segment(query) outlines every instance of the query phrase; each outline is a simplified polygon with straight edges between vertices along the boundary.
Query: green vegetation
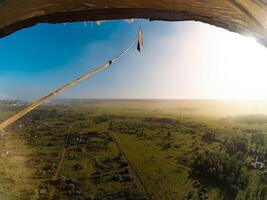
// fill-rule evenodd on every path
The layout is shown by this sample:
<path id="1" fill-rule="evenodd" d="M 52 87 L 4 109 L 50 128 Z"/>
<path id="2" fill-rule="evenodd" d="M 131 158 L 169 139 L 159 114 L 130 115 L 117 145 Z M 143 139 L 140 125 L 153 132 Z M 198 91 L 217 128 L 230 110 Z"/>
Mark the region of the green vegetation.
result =
<path id="1" fill-rule="evenodd" d="M 0 199 L 76 199 L 104 200 L 115 199 L 121 200 L 168 199 L 194 200 L 205 199 L 217 200 L 230 199 L 263 200 L 267 199 L 267 174 L 265 170 L 267 162 L 267 117 L 263 115 L 220 115 L 218 110 L 204 112 L 209 102 L 215 109 L 215 104 L 211 102 L 182 101 L 116 100 L 67 101 L 63 100 L 45 105 L 31 113 L 0 134 Z M 0 119 L 3 120 L 26 105 L 21 102 L 5 101 L 0 103 Z"/>

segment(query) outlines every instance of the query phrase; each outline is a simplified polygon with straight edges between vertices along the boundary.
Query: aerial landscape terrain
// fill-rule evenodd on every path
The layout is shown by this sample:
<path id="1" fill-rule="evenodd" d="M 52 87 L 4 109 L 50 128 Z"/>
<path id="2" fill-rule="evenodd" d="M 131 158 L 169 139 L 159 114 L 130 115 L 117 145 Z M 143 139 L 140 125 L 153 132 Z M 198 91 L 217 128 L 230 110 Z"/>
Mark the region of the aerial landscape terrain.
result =
<path id="1" fill-rule="evenodd" d="M 29 1 L 21 5 L 22 10 L 16 8 L 17 1 L 0 1 L 0 10 L 9 15 L 0 26 L 0 57 L 1 62 L 0 73 L 0 200 L 267 200 L 267 92 L 266 31 L 264 1 L 246 1 L 221 3 L 221 1 L 208 2 L 192 1 L 186 3 L 170 1 L 168 6 L 173 8 L 169 14 L 163 10 L 155 10 L 163 1 L 153 2 L 150 11 L 141 0 L 136 3 L 122 3 L 117 0 L 114 10 L 109 7 L 111 2 L 85 1 L 58 1 L 54 3 L 47 1 L 40 4 Z M 170 20 L 197 20 L 202 22 L 190 21 L 174 22 L 154 21 L 162 13 Z M 120 20 L 110 19 L 109 11 L 116 13 L 121 10 L 124 14 Z M 93 19 L 83 16 L 94 10 Z M 102 18 L 95 18 L 101 10 Z M 179 16 L 173 15 L 175 10 L 179 11 Z M 146 19 L 136 17 L 144 14 Z"/>
<path id="2" fill-rule="evenodd" d="M 0 0 L 0 200 L 267 200 L 267 92 L 267 16 L 267 0 L 238 0 L 232 1 L 210 0 L 133 0 L 129 1 L 113 0 L 104 1 L 94 0 L 23 0 Z"/>
<path id="3" fill-rule="evenodd" d="M 265 170 L 267 162 L 267 145 L 266 141 L 267 123 L 267 116 L 258 112 L 266 106 L 266 102 L 250 102 L 202 100 L 80 100 L 65 99 L 53 101 L 42 106 L 18 121 L 0 134 L 0 199 L 75 199 L 79 200 L 88 199 L 92 200 L 113 199 L 176 199 L 254 199 L 265 200 L 267 196 L 267 174 Z M 2 121 L 28 104 L 22 101 L 2 100 L 0 104 L 0 120 Z"/>

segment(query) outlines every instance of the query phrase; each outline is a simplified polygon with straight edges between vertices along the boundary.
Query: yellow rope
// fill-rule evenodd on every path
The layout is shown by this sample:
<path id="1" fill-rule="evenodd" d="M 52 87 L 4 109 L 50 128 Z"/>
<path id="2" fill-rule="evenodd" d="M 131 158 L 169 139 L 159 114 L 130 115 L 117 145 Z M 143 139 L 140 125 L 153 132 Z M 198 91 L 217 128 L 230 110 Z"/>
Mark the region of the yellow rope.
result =
<path id="1" fill-rule="evenodd" d="M 106 68 L 119 59 L 125 54 L 129 51 L 129 50 L 134 44 L 138 39 L 138 35 L 137 38 L 124 50 L 118 55 L 113 58 L 103 65 L 97 68 L 90 72 L 83 75 L 71 82 L 56 90 L 52 92 L 46 96 L 40 99 L 34 103 L 27 107 L 22 110 L 0 124 L 0 130 L 3 130 L 10 125 L 22 117 L 36 108 L 52 97 L 57 95 L 70 87 L 74 86 L 75 85 L 81 81 L 88 78 L 93 75 L 101 71 Z"/>

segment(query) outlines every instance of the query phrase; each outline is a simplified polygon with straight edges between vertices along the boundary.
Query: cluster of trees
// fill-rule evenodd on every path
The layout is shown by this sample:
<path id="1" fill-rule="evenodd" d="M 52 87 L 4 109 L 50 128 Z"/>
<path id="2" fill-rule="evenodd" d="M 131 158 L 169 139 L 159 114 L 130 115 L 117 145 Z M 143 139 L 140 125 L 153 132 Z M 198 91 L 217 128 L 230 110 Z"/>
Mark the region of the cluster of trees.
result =
<path id="1" fill-rule="evenodd" d="M 216 138 L 216 137 L 214 133 L 210 131 L 206 132 L 202 137 L 202 140 L 207 143 L 209 144 L 210 143 L 214 142 Z"/>
<path id="2" fill-rule="evenodd" d="M 265 146 L 265 135 L 262 133 L 261 133 L 255 132 L 257 133 L 252 133 L 251 136 L 251 143 L 255 145 L 256 148 Z"/>
<path id="3" fill-rule="evenodd" d="M 104 183 L 112 181 L 121 182 L 125 182 L 132 181 L 132 177 L 130 175 L 128 168 L 128 163 L 122 159 L 122 155 L 120 153 L 119 156 L 106 158 L 105 160 L 101 161 L 95 161 L 94 168 L 95 172 L 96 173 L 92 174 L 92 180 L 95 184 Z"/>
<path id="4" fill-rule="evenodd" d="M 59 181 L 58 184 L 59 184 L 58 187 L 68 196 L 64 197 L 70 199 L 84 200 L 83 194 L 81 190 L 79 189 L 80 181 L 78 179 L 72 178 L 68 178 L 64 176 L 62 176 Z M 59 199 L 59 198 L 56 193 L 55 198 L 55 199 Z"/>
<path id="5" fill-rule="evenodd" d="M 104 123 L 108 122 L 110 118 L 108 117 L 110 116 L 102 115 L 98 115 L 100 116 L 96 116 L 92 117 L 92 118 L 95 124 L 96 123 L 97 124 Z"/>
<path id="6" fill-rule="evenodd" d="M 267 160 L 267 149 L 265 145 L 265 134 L 262 133 L 264 132 L 253 132 L 251 135 L 251 145 L 249 151 L 250 154 L 255 156 L 256 154 L 260 161 L 262 161 Z"/>
<path id="7" fill-rule="evenodd" d="M 111 121 L 110 121 L 108 125 L 108 130 L 116 131 L 120 133 L 126 134 L 130 134 L 135 135 L 139 137 L 146 137 L 145 131 L 145 127 L 144 124 L 139 124 L 135 122 L 126 121 L 124 122 L 119 122 L 115 123 Z"/>
<path id="8" fill-rule="evenodd" d="M 242 159 L 246 154 L 247 156 L 248 148 L 248 139 L 244 136 L 234 136 L 232 137 L 226 141 L 225 148 L 226 148 L 226 152 L 232 156 L 234 156 L 240 159 Z"/>
<path id="9" fill-rule="evenodd" d="M 229 155 L 228 153 L 207 151 L 198 155 L 198 156 L 195 160 L 192 165 L 192 176 L 200 176 L 204 178 L 208 178 L 221 184 L 231 192 L 234 194 L 241 188 L 243 188 L 247 185 L 248 181 L 248 172 L 244 168 L 244 163 L 238 159 Z"/>
<path id="10" fill-rule="evenodd" d="M 163 124 L 168 124 L 172 125 L 176 122 L 172 119 L 168 118 L 162 118 L 152 117 L 148 117 L 144 119 L 144 122 L 151 122 Z"/>
<path id="11" fill-rule="evenodd" d="M 236 117 L 236 121 L 241 122 L 239 123 L 254 124 L 262 124 L 267 123 L 267 115 L 259 114 L 251 114 L 253 115 L 248 115 Z"/>

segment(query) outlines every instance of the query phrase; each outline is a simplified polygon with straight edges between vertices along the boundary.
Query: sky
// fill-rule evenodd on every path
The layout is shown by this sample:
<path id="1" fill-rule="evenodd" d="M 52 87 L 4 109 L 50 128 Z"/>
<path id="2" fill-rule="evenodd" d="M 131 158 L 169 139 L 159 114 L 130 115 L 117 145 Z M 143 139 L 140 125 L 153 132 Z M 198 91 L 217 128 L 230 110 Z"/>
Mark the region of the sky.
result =
<path id="1" fill-rule="evenodd" d="M 106 62 L 122 50 L 127 47 L 137 34 L 138 28 L 142 25 L 144 37 L 144 51 L 141 55 L 134 47 L 120 60 L 109 68 L 80 83 L 76 86 L 61 94 L 56 98 L 121 98 L 148 99 L 156 98 L 187 99 L 262 99 L 267 100 L 267 49 L 261 45 L 253 38 L 245 37 L 221 28 L 198 22 L 167 22 L 136 20 L 132 23 L 128 23 L 123 21 L 107 21 L 98 26 L 94 22 L 83 23 L 85 22 L 61 24 L 40 24 L 17 32 L 7 37 L 0 39 L 0 99 L 17 99 L 31 101 L 38 99 L 68 82 Z"/>

